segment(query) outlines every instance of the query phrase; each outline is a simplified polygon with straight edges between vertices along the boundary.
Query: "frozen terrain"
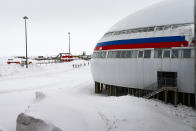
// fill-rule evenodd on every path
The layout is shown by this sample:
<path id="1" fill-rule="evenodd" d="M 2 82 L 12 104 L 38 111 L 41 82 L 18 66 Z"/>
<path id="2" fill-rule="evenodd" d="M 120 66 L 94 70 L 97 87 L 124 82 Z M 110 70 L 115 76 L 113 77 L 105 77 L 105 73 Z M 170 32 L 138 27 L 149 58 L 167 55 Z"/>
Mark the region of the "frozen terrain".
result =
<path id="1" fill-rule="evenodd" d="M 28 70 L 22 67 L 15 65 L 10 65 L 0 64 L 0 130 L 9 131 L 16 131 L 16 121 L 17 117 L 21 112 L 37 118 L 41 119 L 58 127 L 64 131 L 196 131 L 196 112 L 191 109 L 191 108 L 183 106 L 179 106 L 176 108 L 171 105 L 166 105 L 157 101 L 129 96 L 115 97 L 110 97 L 102 95 L 98 95 L 94 94 L 94 85 L 90 70 L 90 65 L 88 65 L 86 61 L 77 61 L 61 64 L 39 65 L 31 65 Z M 82 64 L 81 68 L 73 68 L 72 64 Z M 87 66 L 83 66 L 85 62 Z"/>

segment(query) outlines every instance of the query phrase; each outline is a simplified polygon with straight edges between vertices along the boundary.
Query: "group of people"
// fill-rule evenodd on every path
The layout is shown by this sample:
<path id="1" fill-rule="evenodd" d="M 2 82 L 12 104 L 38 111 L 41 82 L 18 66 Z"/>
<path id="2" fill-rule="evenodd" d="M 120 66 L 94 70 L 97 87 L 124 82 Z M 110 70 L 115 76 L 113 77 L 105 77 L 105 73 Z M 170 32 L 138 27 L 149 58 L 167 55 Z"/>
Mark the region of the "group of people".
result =
<path id="1" fill-rule="evenodd" d="M 75 64 L 71 65 L 74 67 L 72 68 L 78 68 L 82 66 L 86 66 L 89 65 L 89 61 L 88 63 L 79 64 Z"/>

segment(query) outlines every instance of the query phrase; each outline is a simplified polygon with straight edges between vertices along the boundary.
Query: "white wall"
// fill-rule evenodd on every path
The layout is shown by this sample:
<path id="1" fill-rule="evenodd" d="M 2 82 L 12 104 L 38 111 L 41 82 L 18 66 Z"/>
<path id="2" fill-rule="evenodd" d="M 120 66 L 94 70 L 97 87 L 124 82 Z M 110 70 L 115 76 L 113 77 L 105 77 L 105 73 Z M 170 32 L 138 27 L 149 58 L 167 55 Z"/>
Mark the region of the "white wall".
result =
<path id="1" fill-rule="evenodd" d="M 95 58 L 91 60 L 91 69 L 94 80 L 95 81 L 100 82 L 106 84 L 115 85 L 124 87 L 137 88 L 143 89 L 151 85 L 157 81 L 157 71 L 164 71 L 177 72 L 177 85 L 178 91 L 183 92 L 190 93 L 194 93 L 194 62 L 193 58 L 185 59 L 173 59 L 169 58 L 165 59 L 157 59 L 153 58 L 147 59 L 140 58 L 140 59 L 129 58 L 123 59 L 108 59 L 110 58 L 100 59 Z"/>

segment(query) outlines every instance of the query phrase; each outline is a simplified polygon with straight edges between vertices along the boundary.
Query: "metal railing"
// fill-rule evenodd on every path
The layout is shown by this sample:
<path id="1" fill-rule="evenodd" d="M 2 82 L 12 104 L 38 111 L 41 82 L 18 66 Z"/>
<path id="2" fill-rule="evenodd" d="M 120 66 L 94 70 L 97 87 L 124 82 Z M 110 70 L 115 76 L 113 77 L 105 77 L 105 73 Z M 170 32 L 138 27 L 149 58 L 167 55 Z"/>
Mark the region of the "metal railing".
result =
<path id="1" fill-rule="evenodd" d="M 152 84 L 151 88 L 148 87 L 144 89 L 149 89 L 153 90 L 153 91 L 143 96 L 143 97 L 148 99 L 153 96 L 165 90 L 171 90 L 176 91 L 177 89 L 177 79 L 173 78 L 162 78 L 156 82 Z"/>

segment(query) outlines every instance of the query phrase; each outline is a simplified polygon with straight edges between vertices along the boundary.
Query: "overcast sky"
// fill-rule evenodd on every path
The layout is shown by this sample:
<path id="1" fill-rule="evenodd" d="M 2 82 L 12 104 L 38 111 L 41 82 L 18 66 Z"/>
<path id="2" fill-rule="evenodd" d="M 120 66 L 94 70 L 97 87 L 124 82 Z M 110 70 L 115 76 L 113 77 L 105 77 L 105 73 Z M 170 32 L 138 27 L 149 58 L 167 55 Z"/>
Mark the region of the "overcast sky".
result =
<path id="1" fill-rule="evenodd" d="M 24 24 L 24 20 L 21 18 L 26 15 L 30 18 L 27 20 L 28 32 L 28 51 L 30 56 L 39 55 L 56 55 L 61 52 L 68 52 L 68 32 L 71 32 L 71 54 L 80 54 L 84 51 L 86 51 L 88 55 L 92 53 L 95 46 L 98 41 L 107 30 L 113 25 L 121 19 L 130 14 L 144 7 L 153 4 L 159 0 L 0 0 L 0 56 L 25 55 L 25 47 Z"/>

